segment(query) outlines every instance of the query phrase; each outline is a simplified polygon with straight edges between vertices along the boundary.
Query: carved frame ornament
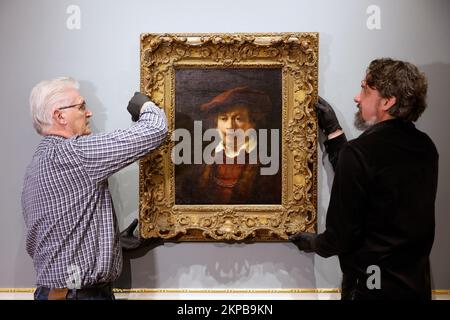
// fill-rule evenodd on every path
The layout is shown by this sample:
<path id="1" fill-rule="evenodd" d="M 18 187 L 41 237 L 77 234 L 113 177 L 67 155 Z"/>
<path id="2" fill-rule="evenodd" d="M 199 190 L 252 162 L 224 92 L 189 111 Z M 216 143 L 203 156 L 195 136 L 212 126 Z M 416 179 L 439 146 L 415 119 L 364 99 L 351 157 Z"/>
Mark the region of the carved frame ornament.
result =
<path id="1" fill-rule="evenodd" d="M 140 235 L 144 238 L 161 238 L 166 240 L 187 241 L 286 241 L 288 236 L 299 231 L 316 232 L 317 192 L 317 126 L 315 106 L 317 99 L 318 71 L 318 33 L 225 34 L 146 34 L 141 34 L 141 91 L 151 97 L 154 102 L 165 110 L 168 119 L 169 135 L 161 147 L 141 159 L 139 167 L 139 201 Z M 171 151 L 175 144 L 170 138 L 175 126 L 175 71 L 179 68 L 280 68 L 282 78 L 281 145 L 280 166 L 282 170 L 281 205 L 175 205 L 175 166 L 171 160 Z"/>

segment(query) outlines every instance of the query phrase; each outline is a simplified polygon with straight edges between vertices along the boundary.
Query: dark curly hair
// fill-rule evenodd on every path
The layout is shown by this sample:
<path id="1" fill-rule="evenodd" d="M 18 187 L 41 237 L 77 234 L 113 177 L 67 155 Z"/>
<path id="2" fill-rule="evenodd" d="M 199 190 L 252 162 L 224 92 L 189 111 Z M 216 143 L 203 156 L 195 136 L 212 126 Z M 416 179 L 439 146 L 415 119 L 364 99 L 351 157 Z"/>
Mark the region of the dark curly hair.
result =
<path id="1" fill-rule="evenodd" d="M 411 121 L 415 121 L 421 116 L 427 105 L 426 101 L 427 89 L 427 80 L 424 74 L 420 72 L 416 66 L 408 62 L 401 61 L 388 58 L 374 59 L 368 67 L 365 80 L 368 86 L 379 91 L 383 98 L 396 97 L 396 103 L 387 111 L 391 116 L 402 119 Z"/>

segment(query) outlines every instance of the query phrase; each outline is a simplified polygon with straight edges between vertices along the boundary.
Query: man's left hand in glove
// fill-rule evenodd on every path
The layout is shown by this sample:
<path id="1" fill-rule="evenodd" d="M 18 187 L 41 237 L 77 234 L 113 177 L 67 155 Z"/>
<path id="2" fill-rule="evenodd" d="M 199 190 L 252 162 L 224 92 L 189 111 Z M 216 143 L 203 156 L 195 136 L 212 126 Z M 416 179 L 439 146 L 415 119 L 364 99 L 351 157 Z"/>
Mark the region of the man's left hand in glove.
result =
<path id="1" fill-rule="evenodd" d="M 134 231 L 138 223 L 138 219 L 134 219 L 132 223 L 124 230 L 120 234 L 120 238 L 121 246 L 123 250 L 128 251 L 137 249 L 154 244 L 158 245 L 164 242 L 160 239 L 143 239 L 134 235 Z"/>
<path id="2" fill-rule="evenodd" d="M 293 242 L 299 249 L 300 250 L 307 252 L 315 252 L 316 248 L 316 242 L 317 234 L 308 233 L 304 232 L 299 232 L 299 233 L 289 236 L 289 240 Z"/>
<path id="3" fill-rule="evenodd" d="M 135 92 L 134 96 L 131 98 L 127 107 L 128 112 L 130 113 L 132 117 L 132 121 L 135 122 L 139 120 L 140 114 L 142 108 L 145 103 L 151 101 L 147 96 L 139 92 Z"/>

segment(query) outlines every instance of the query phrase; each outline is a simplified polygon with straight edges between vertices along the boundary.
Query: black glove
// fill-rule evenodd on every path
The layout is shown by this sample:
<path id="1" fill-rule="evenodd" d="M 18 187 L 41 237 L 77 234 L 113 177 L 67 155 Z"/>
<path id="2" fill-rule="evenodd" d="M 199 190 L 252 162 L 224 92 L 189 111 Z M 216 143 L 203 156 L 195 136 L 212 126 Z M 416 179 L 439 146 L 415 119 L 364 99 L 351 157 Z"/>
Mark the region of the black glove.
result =
<path id="1" fill-rule="evenodd" d="M 333 109 L 329 103 L 325 100 L 319 96 L 318 102 L 316 106 L 317 106 L 318 120 L 319 126 L 323 131 L 325 135 L 329 135 L 339 129 L 342 129 L 340 125 L 336 115 Z"/>
<path id="2" fill-rule="evenodd" d="M 150 100 L 146 95 L 142 94 L 139 92 L 135 92 L 134 96 L 131 98 L 127 107 L 128 112 L 130 113 L 132 117 L 132 121 L 136 122 L 139 119 L 140 111 L 144 103 L 150 101 Z"/>
<path id="3" fill-rule="evenodd" d="M 161 239 L 144 239 L 137 237 L 133 234 L 136 227 L 138 223 L 138 219 L 134 219 L 132 223 L 124 230 L 120 234 L 120 240 L 122 249 L 126 251 L 137 249 L 147 246 L 151 244 L 161 244 L 163 243 Z"/>
<path id="4" fill-rule="evenodd" d="M 293 242 L 300 250 L 307 252 L 314 252 L 316 249 L 316 241 L 317 235 L 315 234 L 303 232 L 299 232 L 299 233 L 289 236 L 289 240 Z"/>

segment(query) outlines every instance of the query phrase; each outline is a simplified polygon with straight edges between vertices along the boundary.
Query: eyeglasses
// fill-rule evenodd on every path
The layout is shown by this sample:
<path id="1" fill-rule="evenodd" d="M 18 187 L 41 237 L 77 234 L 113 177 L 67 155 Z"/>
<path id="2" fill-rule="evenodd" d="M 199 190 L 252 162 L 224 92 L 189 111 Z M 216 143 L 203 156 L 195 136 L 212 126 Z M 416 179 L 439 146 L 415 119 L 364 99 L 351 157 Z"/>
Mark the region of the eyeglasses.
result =
<path id="1" fill-rule="evenodd" d="M 82 111 L 86 110 L 86 102 L 84 101 L 81 103 L 67 106 L 59 107 L 58 110 L 61 110 L 70 108 L 74 107 L 78 107 L 79 110 Z"/>

